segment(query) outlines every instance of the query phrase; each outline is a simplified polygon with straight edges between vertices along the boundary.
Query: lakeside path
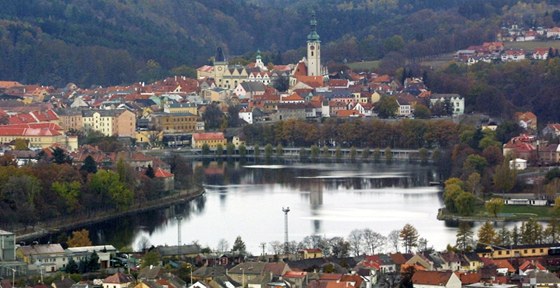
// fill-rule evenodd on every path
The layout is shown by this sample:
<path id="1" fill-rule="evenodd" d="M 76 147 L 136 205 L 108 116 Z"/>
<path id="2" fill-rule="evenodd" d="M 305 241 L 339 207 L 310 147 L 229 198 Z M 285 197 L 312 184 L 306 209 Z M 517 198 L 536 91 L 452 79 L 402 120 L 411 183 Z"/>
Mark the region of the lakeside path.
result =
<path id="1" fill-rule="evenodd" d="M 101 211 L 89 213 L 83 213 L 76 215 L 71 215 L 64 217 L 60 217 L 50 220 L 37 222 L 34 226 L 30 226 L 12 231 L 16 234 L 16 242 L 33 240 L 60 231 L 69 230 L 118 218 L 124 216 L 153 210 L 170 206 L 175 204 L 187 202 L 203 195 L 205 190 L 201 186 L 190 190 L 182 190 L 168 196 L 142 203 L 135 204 L 126 209 L 119 210 L 115 209 L 108 211 Z"/>

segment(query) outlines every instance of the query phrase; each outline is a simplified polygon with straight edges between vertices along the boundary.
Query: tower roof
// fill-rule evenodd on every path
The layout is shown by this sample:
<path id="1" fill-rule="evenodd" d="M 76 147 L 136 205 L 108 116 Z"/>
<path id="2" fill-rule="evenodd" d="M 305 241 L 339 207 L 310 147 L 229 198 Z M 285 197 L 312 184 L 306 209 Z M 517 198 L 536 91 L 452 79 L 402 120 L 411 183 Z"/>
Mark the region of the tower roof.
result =
<path id="1" fill-rule="evenodd" d="M 225 61 L 225 57 L 223 51 L 221 47 L 217 47 L 216 52 L 215 58 L 214 61 L 217 62 L 223 62 Z"/>
<path id="2" fill-rule="evenodd" d="M 307 35 L 308 42 L 319 42 L 320 40 L 320 38 L 317 32 L 317 22 L 316 18 L 315 11 L 312 11 L 311 20 L 310 19 L 311 32 Z"/>

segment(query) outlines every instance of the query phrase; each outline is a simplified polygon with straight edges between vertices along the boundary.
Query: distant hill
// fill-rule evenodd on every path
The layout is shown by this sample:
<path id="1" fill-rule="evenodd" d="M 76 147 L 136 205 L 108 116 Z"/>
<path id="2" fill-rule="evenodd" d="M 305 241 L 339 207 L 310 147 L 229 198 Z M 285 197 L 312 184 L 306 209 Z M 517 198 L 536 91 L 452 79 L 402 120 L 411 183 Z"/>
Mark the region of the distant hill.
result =
<path id="1" fill-rule="evenodd" d="M 217 47 L 223 47 L 228 56 L 251 56 L 259 49 L 264 52 L 264 62 L 294 62 L 302 57 L 306 39 L 310 11 L 316 10 L 319 25 L 318 30 L 323 42 L 323 61 L 348 61 L 380 59 L 395 54 L 413 58 L 450 51 L 493 38 L 497 30 L 505 21 L 538 24 L 550 18 L 558 0 L 550 0 L 543 3 L 528 4 L 536 1 L 491 0 L 283 0 L 82 0 L 8 0 L 3 2 L 0 12 L 0 79 L 62 86 L 71 81 L 83 87 L 95 84 L 107 85 L 154 80 L 170 74 L 194 74 L 192 67 L 208 63 Z"/>

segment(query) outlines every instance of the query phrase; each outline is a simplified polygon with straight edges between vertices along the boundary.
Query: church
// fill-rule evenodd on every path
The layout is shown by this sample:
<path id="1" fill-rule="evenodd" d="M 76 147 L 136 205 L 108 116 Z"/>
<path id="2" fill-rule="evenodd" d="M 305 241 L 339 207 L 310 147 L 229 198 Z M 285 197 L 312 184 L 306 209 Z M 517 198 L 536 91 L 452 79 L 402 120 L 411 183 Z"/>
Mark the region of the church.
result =
<path id="1" fill-rule="evenodd" d="M 241 82 L 260 82 L 266 85 L 271 84 L 274 79 L 279 74 L 269 70 L 263 62 L 259 51 L 257 52 L 256 61 L 247 66 L 237 65 L 230 65 L 225 56 L 222 48 L 218 47 L 214 59 L 213 66 L 206 65 L 197 69 L 197 76 L 199 79 L 208 78 L 213 78 L 216 86 L 223 89 L 230 90 L 235 89 Z M 317 22 L 314 11 L 310 21 L 311 30 L 307 37 L 307 55 L 295 65 L 291 65 L 290 82 L 291 87 L 300 81 L 312 79 L 321 80 L 328 75 L 327 69 L 321 65 L 321 43 L 319 35 L 317 32 Z M 287 67 L 280 65 L 282 67 Z"/>

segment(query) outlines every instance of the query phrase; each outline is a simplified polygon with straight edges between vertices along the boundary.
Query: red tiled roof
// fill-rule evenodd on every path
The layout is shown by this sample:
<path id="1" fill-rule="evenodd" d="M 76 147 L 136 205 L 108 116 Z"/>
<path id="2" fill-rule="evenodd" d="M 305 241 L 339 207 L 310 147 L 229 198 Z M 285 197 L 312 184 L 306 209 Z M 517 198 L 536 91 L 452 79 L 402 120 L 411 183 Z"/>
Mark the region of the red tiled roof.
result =
<path id="1" fill-rule="evenodd" d="M 118 272 L 110 276 L 109 276 L 103 280 L 103 283 L 117 284 L 121 284 L 134 282 L 133 276 Z"/>
<path id="2" fill-rule="evenodd" d="M 155 169 L 155 173 L 154 174 L 156 178 L 167 178 L 175 176 L 171 173 L 159 167 Z"/>
<path id="3" fill-rule="evenodd" d="M 440 286 L 445 286 L 449 280 L 453 272 L 433 271 L 416 271 L 412 278 L 412 283 L 415 284 L 429 285 Z"/>
<path id="4" fill-rule="evenodd" d="M 481 280 L 481 274 L 478 272 L 474 272 L 476 273 L 458 273 L 458 275 L 462 285 L 468 285 L 480 282 Z"/>
<path id="5" fill-rule="evenodd" d="M 342 278 L 343 274 L 331 273 L 325 273 L 320 275 L 320 280 L 329 281 L 338 281 Z"/>
<path id="6" fill-rule="evenodd" d="M 285 278 L 297 278 L 301 279 L 306 277 L 307 276 L 307 272 L 303 271 L 288 271 L 282 276 Z"/>
<path id="7" fill-rule="evenodd" d="M 221 132 L 209 132 L 207 133 L 195 133 L 192 135 L 193 139 L 197 141 L 206 140 L 221 140 L 225 139 L 224 136 L 225 135 Z"/>

